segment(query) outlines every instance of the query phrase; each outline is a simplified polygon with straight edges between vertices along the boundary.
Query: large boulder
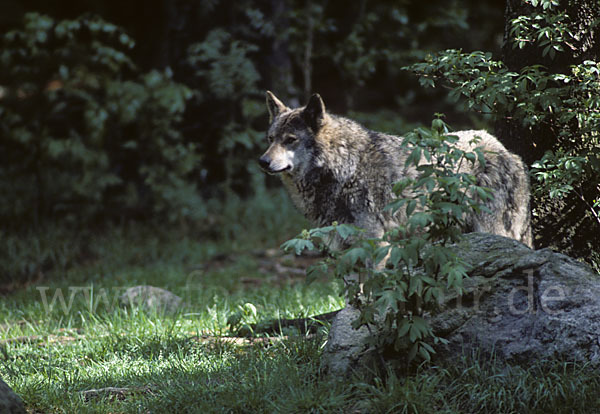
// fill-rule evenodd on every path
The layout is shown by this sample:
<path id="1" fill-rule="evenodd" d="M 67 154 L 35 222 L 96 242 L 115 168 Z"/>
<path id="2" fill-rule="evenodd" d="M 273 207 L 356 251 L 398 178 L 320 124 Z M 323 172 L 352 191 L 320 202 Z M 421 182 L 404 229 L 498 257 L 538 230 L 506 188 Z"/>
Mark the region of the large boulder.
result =
<path id="1" fill-rule="evenodd" d="M 476 348 L 483 354 L 495 353 L 497 357 L 509 362 L 522 363 L 555 357 L 562 357 L 600 366 L 600 276 L 583 263 L 548 249 L 533 250 L 514 240 L 490 234 L 471 233 L 455 247 L 457 254 L 471 264 L 470 278 L 465 281 L 465 293 L 460 297 L 448 293 L 441 305 L 440 311 L 430 316 L 430 322 L 436 334 L 448 340 L 447 344 L 437 348 L 437 358 L 452 358 L 469 349 Z M 376 328 L 355 330 L 350 326 L 358 311 L 347 307 L 333 321 L 323 358 L 324 368 L 335 375 L 345 375 L 356 370 L 363 370 L 379 360 L 368 344 L 369 337 L 376 334 Z"/>
<path id="2" fill-rule="evenodd" d="M 26 412 L 21 399 L 0 377 L 0 414 L 25 414 Z"/>

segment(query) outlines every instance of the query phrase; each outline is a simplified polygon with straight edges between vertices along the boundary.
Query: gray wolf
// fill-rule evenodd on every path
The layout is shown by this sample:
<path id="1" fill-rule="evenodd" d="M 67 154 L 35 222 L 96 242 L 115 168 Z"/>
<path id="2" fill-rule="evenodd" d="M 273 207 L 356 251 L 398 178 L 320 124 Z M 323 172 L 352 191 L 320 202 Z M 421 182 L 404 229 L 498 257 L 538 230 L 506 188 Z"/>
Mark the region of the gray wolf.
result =
<path id="1" fill-rule="evenodd" d="M 266 99 L 270 120 L 267 136 L 269 147 L 259 160 L 260 167 L 267 173 L 279 175 L 297 208 L 310 220 L 320 226 L 330 225 L 334 222 L 352 224 L 366 230 L 368 237 L 379 237 L 407 219 L 403 208 L 393 215 L 383 208 L 394 199 L 392 185 L 405 177 L 414 178 L 419 174 L 414 165 L 405 165 L 409 152 L 402 144 L 402 137 L 372 131 L 349 119 L 326 112 L 322 98 L 317 94 L 313 95 L 306 106 L 293 109 L 287 107 L 272 93 L 268 91 Z M 478 185 L 492 189 L 494 198 L 486 203 L 491 213 L 472 214 L 465 219 L 466 225 L 465 232 L 476 231 L 496 234 L 512 238 L 532 247 L 529 201 L 530 195 L 527 168 L 518 156 L 509 152 L 497 139 L 485 131 L 468 130 L 452 133 L 460 138 L 455 145 L 462 149 L 470 150 L 470 142 L 477 136 L 481 140 L 476 144 L 485 151 L 485 165 L 468 163 L 460 169 L 476 176 Z"/>

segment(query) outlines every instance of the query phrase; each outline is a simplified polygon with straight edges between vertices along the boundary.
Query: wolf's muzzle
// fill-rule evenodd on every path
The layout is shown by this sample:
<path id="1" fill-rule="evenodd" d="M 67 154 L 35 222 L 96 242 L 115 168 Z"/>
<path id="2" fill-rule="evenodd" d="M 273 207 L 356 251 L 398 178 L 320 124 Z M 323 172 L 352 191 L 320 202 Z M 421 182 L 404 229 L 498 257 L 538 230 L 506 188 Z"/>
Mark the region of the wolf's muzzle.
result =
<path id="1" fill-rule="evenodd" d="M 271 166 L 272 160 L 269 156 L 265 154 L 265 155 L 261 156 L 258 161 L 261 168 L 264 172 L 271 174 L 275 174 L 283 172 L 291 169 L 290 165 L 280 170 L 274 170 Z"/>

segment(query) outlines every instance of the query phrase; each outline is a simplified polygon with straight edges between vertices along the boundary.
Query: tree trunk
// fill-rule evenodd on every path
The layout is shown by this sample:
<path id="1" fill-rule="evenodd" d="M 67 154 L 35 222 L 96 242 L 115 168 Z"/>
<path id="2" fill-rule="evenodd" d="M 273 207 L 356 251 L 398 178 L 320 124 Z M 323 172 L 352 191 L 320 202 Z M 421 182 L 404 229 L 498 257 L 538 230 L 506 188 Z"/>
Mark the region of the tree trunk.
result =
<path id="1" fill-rule="evenodd" d="M 275 0 L 271 0 L 272 21 L 275 26 L 275 36 L 271 45 L 270 53 L 266 60 L 269 69 L 266 75 L 266 81 L 268 88 L 274 91 L 288 106 L 295 107 L 300 105 L 298 97 L 298 92 L 294 85 L 292 63 L 288 48 L 288 42 L 282 34 L 289 28 L 289 22 L 287 16 L 290 7 L 288 1 Z"/>

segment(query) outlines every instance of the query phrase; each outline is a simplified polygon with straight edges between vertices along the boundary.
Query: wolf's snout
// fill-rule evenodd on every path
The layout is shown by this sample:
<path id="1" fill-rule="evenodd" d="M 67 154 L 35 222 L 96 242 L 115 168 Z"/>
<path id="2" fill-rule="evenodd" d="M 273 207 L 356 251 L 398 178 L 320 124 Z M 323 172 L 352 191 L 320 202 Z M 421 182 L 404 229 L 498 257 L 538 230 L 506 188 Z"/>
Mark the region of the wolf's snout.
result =
<path id="1" fill-rule="evenodd" d="M 282 163 L 281 160 L 274 160 L 266 153 L 260 157 L 258 161 L 261 168 L 265 173 L 271 174 L 277 174 L 282 172 L 292 170 L 292 165 Z"/>
<path id="2" fill-rule="evenodd" d="M 265 171 L 270 171 L 270 167 L 271 161 L 270 156 L 269 158 L 266 154 L 262 156 L 261 156 L 258 161 L 261 168 L 262 169 Z"/>

